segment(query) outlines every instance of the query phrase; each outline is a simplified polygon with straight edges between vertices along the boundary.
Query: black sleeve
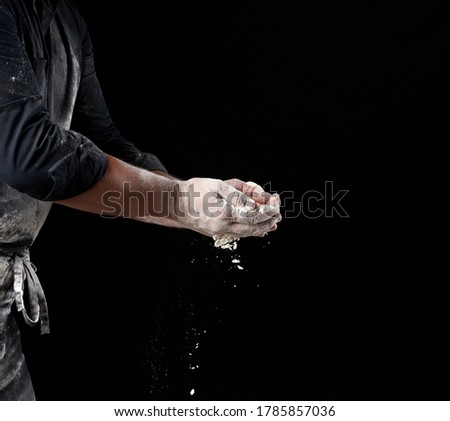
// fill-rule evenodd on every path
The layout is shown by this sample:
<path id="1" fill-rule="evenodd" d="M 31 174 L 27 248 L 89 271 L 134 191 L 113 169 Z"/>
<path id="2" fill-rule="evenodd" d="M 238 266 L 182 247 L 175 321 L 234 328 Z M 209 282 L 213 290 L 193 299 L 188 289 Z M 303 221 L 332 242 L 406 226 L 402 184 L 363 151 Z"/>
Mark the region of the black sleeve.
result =
<path id="1" fill-rule="evenodd" d="M 39 200 L 54 201 L 73 197 L 87 190 L 102 177 L 107 167 L 106 155 L 88 139 L 77 132 L 64 130 L 52 123 L 44 106 L 31 65 L 24 47 L 18 35 L 13 13 L 4 2 L 0 0 L 0 180 L 10 186 Z"/>
<path id="2" fill-rule="evenodd" d="M 93 49 L 87 26 L 83 19 L 80 17 L 80 26 L 83 32 L 83 44 L 82 77 L 75 107 L 73 123 L 73 127 L 90 138 L 97 146 L 107 153 L 130 164 L 150 171 L 157 170 L 167 172 L 165 168 L 157 157 L 153 154 L 141 152 L 134 144 L 124 138 L 114 124 L 107 107 L 95 70 Z"/>

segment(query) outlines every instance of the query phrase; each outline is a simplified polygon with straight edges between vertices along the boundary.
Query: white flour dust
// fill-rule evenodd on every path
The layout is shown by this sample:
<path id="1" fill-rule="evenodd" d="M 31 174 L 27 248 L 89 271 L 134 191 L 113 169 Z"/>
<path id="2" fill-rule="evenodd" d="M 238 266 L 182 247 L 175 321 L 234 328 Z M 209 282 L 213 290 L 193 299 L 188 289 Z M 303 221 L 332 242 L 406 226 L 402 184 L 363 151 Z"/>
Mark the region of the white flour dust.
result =
<path id="1" fill-rule="evenodd" d="M 237 252 L 239 238 L 231 235 L 215 235 L 213 238 L 213 248 L 212 259 L 210 254 L 211 250 L 202 252 L 195 256 L 189 256 L 187 261 L 192 265 L 201 266 L 208 270 L 225 272 L 223 276 L 223 281 L 226 287 L 238 292 L 241 286 L 239 282 L 240 276 L 235 272 L 247 273 L 243 260 Z M 185 355 L 182 359 L 186 361 L 187 365 L 187 377 L 189 381 L 185 390 L 192 397 L 200 393 L 197 383 L 200 375 L 204 369 L 201 363 L 199 349 L 206 330 L 197 328 L 193 325 L 186 328 L 186 340 L 188 344 Z M 189 308 L 189 324 L 195 322 L 194 309 Z M 195 239 L 191 241 L 192 246 L 196 246 L 199 240 Z M 218 311 L 220 306 L 213 306 L 210 310 Z M 222 323 L 222 318 L 217 318 L 216 323 Z M 226 272 L 234 272 L 234 274 L 227 275 Z"/>
<path id="2" fill-rule="evenodd" d="M 237 242 L 239 239 L 238 237 L 234 237 L 230 235 L 226 234 L 224 235 L 215 235 L 213 236 L 214 244 L 215 247 L 223 249 L 236 250 L 237 248 Z"/>
<path id="3" fill-rule="evenodd" d="M 213 236 L 214 243 L 214 247 L 226 250 L 235 251 L 238 246 L 239 237 L 234 237 L 230 235 L 224 234 L 226 235 L 217 235 Z M 231 262 L 232 264 L 231 268 L 236 268 L 240 270 L 244 270 L 244 267 L 239 263 L 241 263 L 239 255 L 233 256 Z"/>

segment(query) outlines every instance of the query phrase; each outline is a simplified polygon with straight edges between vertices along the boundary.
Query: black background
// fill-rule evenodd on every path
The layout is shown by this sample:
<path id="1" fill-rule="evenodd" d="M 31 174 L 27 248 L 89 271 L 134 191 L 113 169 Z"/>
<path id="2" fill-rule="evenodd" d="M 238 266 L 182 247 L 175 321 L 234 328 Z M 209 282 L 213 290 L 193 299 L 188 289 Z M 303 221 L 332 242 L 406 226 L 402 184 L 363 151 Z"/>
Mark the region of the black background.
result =
<path id="1" fill-rule="evenodd" d="M 285 218 L 277 231 L 265 239 L 242 239 L 238 249 L 244 272 L 230 262 L 235 254 L 213 249 L 211 240 L 190 233 L 121 220 L 110 220 L 55 207 L 32 252 L 46 291 L 51 314 L 52 334 L 45 338 L 27 329 L 23 337 L 38 399 L 93 400 L 242 400 L 373 400 L 448 399 L 448 392 L 438 381 L 448 370 L 443 334 L 438 328 L 443 316 L 437 301 L 438 293 L 429 288 L 437 277 L 426 255 L 431 245 L 421 238 L 424 230 L 419 223 L 428 202 L 423 196 L 430 143 L 449 140 L 437 129 L 449 113 L 439 100 L 447 101 L 448 83 L 449 12 L 445 2 L 425 0 L 348 5 L 342 2 L 310 1 L 264 5 L 215 1 L 205 5 L 150 2 L 146 12 L 138 3 L 77 1 L 89 26 L 96 51 L 97 71 L 114 120 L 124 135 L 140 147 L 159 156 L 173 174 L 183 178 L 206 176 L 225 179 L 235 177 L 271 185 L 272 191 L 293 192 L 298 203 L 306 190 L 324 191 L 324 181 L 332 181 L 336 189 L 350 190 L 342 203 L 351 218 Z M 293 209 L 291 199 L 283 211 Z"/>

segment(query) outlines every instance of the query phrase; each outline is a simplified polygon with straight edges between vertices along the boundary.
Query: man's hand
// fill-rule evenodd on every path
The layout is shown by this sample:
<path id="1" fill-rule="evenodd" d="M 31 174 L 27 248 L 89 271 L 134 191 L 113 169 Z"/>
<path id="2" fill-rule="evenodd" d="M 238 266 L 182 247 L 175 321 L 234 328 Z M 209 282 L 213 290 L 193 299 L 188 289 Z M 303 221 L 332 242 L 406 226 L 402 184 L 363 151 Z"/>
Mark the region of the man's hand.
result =
<path id="1" fill-rule="evenodd" d="M 239 179 L 233 178 L 235 179 L 226 180 L 225 182 L 250 197 L 254 199 L 257 203 L 262 204 L 267 204 L 274 195 L 268 194 L 270 193 L 265 192 L 263 188 L 257 184 L 251 181 L 245 182 Z"/>
<path id="2" fill-rule="evenodd" d="M 277 222 L 281 222 L 281 215 L 280 211 L 281 201 L 279 194 L 272 194 L 265 192 L 263 188 L 259 185 L 251 181 L 245 182 L 241 180 L 237 179 L 230 179 L 225 182 L 238 190 L 254 200 L 258 205 L 270 205 L 278 209 L 278 214 L 280 215 Z M 278 229 L 276 224 L 272 227 L 271 231 Z"/>
<path id="3" fill-rule="evenodd" d="M 73 198 L 57 202 L 65 206 L 110 217 L 117 216 L 173 227 L 192 229 L 209 236 L 218 235 L 229 235 L 235 237 L 262 236 L 268 232 L 276 229 L 276 225 L 281 219 L 279 212 L 279 204 L 275 199 L 267 198 L 263 200 L 254 194 L 249 194 L 250 188 L 244 186 L 240 190 L 223 181 L 206 178 L 196 178 L 186 181 L 181 181 L 131 166 L 115 158 L 108 156 L 109 165 L 103 178 L 87 191 Z"/>
<path id="4" fill-rule="evenodd" d="M 220 180 L 205 178 L 195 178 L 190 180 L 179 182 L 174 207 L 174 217 L 181 225 L 209 236 L 218 235 L 228 235 L 236 237 L 261 236 L 276 229 L 276 225 L 281 219 L 279 211 L 279 205 L 272 198 L 259 199 L 257 203 L 247 189 L 246 192 L 236 188 L 229 183 Z"/>

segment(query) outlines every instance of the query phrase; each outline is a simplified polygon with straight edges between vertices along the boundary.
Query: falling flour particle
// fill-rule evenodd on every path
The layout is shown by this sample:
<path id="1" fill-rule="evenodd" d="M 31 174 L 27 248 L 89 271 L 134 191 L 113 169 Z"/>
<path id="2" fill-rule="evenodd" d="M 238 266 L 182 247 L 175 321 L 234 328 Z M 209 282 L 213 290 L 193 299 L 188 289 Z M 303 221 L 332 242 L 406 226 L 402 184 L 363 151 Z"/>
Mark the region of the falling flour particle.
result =
<path id="1" fill-rule="evenodd" d="M 240 270 L 244 270 L 244 268 L 242 266 L 238 265 L 237 264 L 237 268 Z"/>
<path id="2" fill-rule="evenodd" d="M 233 259 L 232 262 L 233 264 L 237 264 L 241 263 L 239 259 Z"/>
<path id="3" fill-rule="evenodd" d="M 222 235 L 214 235 L 213 237 L 214 241 L 214 245 L 215 247 L 223 249 L 236 250 L 237 246 L 237 242 L 239 239 L 238 237 L 234 237 L 230 235 L 226 234 Z"/>
<path id="4" fill-rule="evenodd" d="M 190 391 L 190 395 L 193 396 L 195 393 L 195 389 L 193 389 Z"/>

